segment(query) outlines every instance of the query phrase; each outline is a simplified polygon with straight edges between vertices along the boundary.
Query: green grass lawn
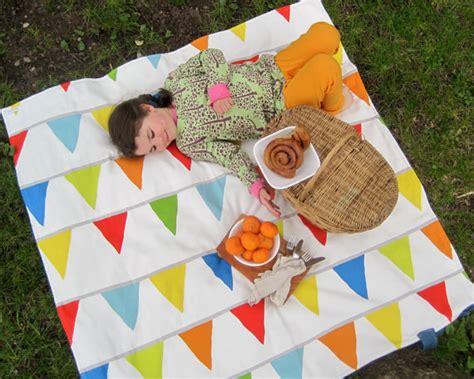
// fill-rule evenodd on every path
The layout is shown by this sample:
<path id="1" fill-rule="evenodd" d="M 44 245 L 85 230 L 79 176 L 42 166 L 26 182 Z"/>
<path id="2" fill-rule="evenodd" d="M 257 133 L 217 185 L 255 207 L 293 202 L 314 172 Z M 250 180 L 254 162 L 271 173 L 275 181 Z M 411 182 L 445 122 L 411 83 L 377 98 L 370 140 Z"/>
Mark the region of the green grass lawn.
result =
<path id="1" fill-rule="evenodd" d="M 453 0 L 411 1 L 327 0 L 325 5 L 331 17 L 341 30 L 344 47 L 358 68 L 375 105 L 416 171 L 437 214 L 472 280 L 473 276 L 473 218 L 472 203 L 474 187 L 472 150 L 473 142 L 473 63 L 474 8 L 470 1 Z M 228 28 L 252 17 L 288 3 L 280 0 L 208 1 L 207 8 L 202 9 L 197 35 L 192 37 L 180 35 L 180 22 L 156 26 L 149 17 L 154 8 L 142 2 L 119 0 L 99 2 L 95 1 L 41 0 L 43 21 L 24 27 L 23 12 L 28 13 L 22 7 L 12 16 L 15 1 L 7 0 L 0 5 L 4 25 L 10 25 L 0 35 L 0 63 L 5 69 L 0 70 L 0 107 L 4 107 L 58 83 L 83 77 L 99 77 L 136 56 L 171 50 L 188 43 L 198 36 Z M 0 224 L 0 377 L 68 378 L 77 376 L 75 364 L 57 315 L 48 284 L 19 192 L 11 157 L 8 152 L 6 129 L 0 126 Z M 432 357 L 467 374 L 474 371 L 474 322 L 472 316 L 450 326 Z M 55 69 L 36 74 L 24 65 L 17 51 L 29 45 L 29 57 L 34 60 L 46 52 L 58 58 L 52 59 Z M 204 1 L 171 0 L 165 3 L 184 8 Z M 58 20 L 72 24 L 62 31 L 51 27 Z M 22 70 L 31 77 L 24 80 L 14 73 Z M 19 68 L 12 67 L 19 59 Z"/>

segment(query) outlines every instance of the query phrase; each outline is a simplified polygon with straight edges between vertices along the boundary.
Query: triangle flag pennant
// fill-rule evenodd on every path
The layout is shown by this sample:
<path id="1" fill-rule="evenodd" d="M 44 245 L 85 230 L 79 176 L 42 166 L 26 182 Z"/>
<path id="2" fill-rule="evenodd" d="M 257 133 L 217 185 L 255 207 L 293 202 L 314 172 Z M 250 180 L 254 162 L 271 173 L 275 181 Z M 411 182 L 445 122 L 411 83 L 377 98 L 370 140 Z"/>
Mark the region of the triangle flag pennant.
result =
<path id="1" fill-rule="evenodd" d="M 45 202 L 47 190 L 49 182 L 44 182 L 21 189 L 21 193 L 25 204 L 27 208 L 38 222 L 42 225 L 44 225 L 45 211 Z"/>
<path id="2" fill-rule="evenodd" d="M 253 57 L 241 60 L 233 61 L 232 64 L 242 64 L 248 62 L 255 62 L 259 60 L 260 56 L 258 55 L 254 56 Z"/>
<path id="3" fill-rule="evenodd" d="M 164 198 L 156 200 L 150 203 L 151 207 L 155 213 L 163 223 L 168 230 L 174 235 L 176 235 L 177 216 L 178 206 L 178 201 L 177 194 Z"/>
<path id="4" fill-rule="evenodd" d="M 116 107 L 114 104 L 113 106 L 109 106 L 101 108 L 91 112 L 92 115 L 97 122 L 104 130 L 108 131 L 108 121 L 111 114 L 115 108 Z"/>
<path id="5" fill-rule="evenodd" d="M 290 22 L 290 5 L 287 5 L 277 9 L 275 10 L 281 15 L 289 22 Z"/>
<path id="6" fill-rule="evenodd" d="M 114 81 L 116 81 L 117 75 L 117 68 L 114 69 L 107 74 L 107 76 L 113 80 Z"/>
<path id="7" fill-rule="evenodd" d="M 356 131 L 359 137 L 362 135 L 362 124 L 358 123 L 360 124 L 352 125 Z"/>
<path id="8" fill-rule="evenodd" d="M 245 22 L 231 28 L 230 29 L 236 36 L 242 40 L 242 42 L 245 42 L 246 28 L 246 24 Z"/>
<path id="9" fill-rule="evenodd" d="M 87 371 L 80 374 L 80 378 L 83 379 L 107 379 L 108 375 L 108 370 L 109 364 L 107 363 L 103 365 Z"/>
<path id="10" fill-rule="evenodd" d="M 144 156 L 138 156 L 140 157 L 128 158 L 119 158 L 115 160 L 115 161 L 126 175 L 129 179 L 137 188 L 142 189 L 142 177 L 144 161 Z"/>
<path id="11" fill-rule="evenodd" d="M 153 345 L 142 350 L 140 350 L 126 357 L 127 361 L 134 367 L 138 370 L 143 377 L 147 379 L 150 378 L 162 378 L 162 371 L 163 355 L 164 345 L 163 340 Z"/>
<path id="12" fill-rule="evenodd" d="M 281 238 L 283 238 L 284 232 L 284 224 L 282 219 L 280 219 L 276 221 L 275 224 L 277 227 L 278 228 L 278 232 Z"/>
<path id="13" fill-rule="evenodd" d="M 232 270 L 231 266 L 228 262 L 223 259 L 219 257 L 217 253 L 212 253 L 202 257 L 207 266 L 213 271 L 214 275 L 218 277 L 229 289 L 233 290 L 233 281 Z"/>
<path id="14" fill-rule="evenodd" d="M 13 111 L 13 115 L 16 116 L 18 113 L 20 105 L 21 105 L 21 101 L 18 102 L 14 104 L 9 107 L 10 110 Z"/>
<path id="15" fill-rule="evenodd" d="M 369 322 L 387 338 L 397 349 L 401 348 L 402 339 L 401 330 L 401 317 L 400 312 L 399 303 L 394 303 L 375 311 L 365 316 Z"/>
<path id="16" fill-rule="evenodd" d="M 343 47 L 341 42 L 339 42 L 339 46 L 337 51 L 336 52 L 333 56 L 333 58 L 340 64 L 338 65 L 342 65 L 343 56 L 342 51 L 343 51 Z"/>
<path id="17" fill-rule="evenodd" d="M 94 222 L 94 225 L 100 230 L 103 235 L 115 249 L 119 255 L 121 251 L 128 212 L 124 212 L 119 214 L 102 219 Z"/>
<path id="18" fill-rule="evenodd" d="M 221 218 L 223 204 L 224 192 L 226 182 L 226 178 L 225 176 L 211 182 L 199 184 L 195 187 L 208 207 L 212 212 L 219 222 Z"/>
<path id="19" fill-rule="evenodd" d="M 239 377 L 238 379 L 252 379 L 252 377 L 251 372 L 249 372 Z"/>
<path id="20" fill-rule="evenodd" d="M 261 344 L 264 344 L 265 334 L 265 327 L 264 323 L 265 317 L 265 301 L 263 298 L 260 302 L 255 305 L 251 306 L 246 303 L 239 306 L 230 311 L 236 316 L 246 329 L 250 331 L 257 339 Z"/>
<path id="21" fill-rule="evenodd" d="M 448 300 L 445 283 L 444 281 L 416 293 L 425 300 L 435 309 L 440 313 L 447 317 L 449 321 L 452 321 L 452 310 Z"/>
<path id="22" fill-rule="evenodd" d="M 180 161 L 183 166 L 190 172 L 192 160 L 181 152 L 178 149 L 175 142 L 172 142 L 167 148 L 167 149 L 176 159 Z"/>
<path id="23" fill-rule="evenodd" d="M 146 57 L 148 60 L 152 65 L 156 70 L 158 66 L 161 58 L 161 54 L 154 54 Z"/>
<path id="24" fill-rule="evenodd" d="M 180 334 L 179 335 L 189 348 L 199 360 L 210 370 L 212 370 L 212 331 L 213 327 L 212 320 L 208 321 L 195 327 Z"/>
<path id="25" fill-rule="evenodd" d="M 153 275 L 150 279 L 153 284 L 168 301 L 177 308 L 180 312 L 184 312 L 184 294 L 185 284 L 186 264 L 179 265 Z"/>
<path id="26" fill-rule="evenodd" d="M 68 259 L 70 243 L 71 239 L 71 229 L 65 231 L 48 238 L 38 241 L 38 245 L 41 250 L 58 272 L 63 280 L 64 279 L 66 271 Z"/>
<path id="27" fill-rule="evenodd" d="M 28 132 L 28 130 L 25 130 L 11 137 L 10 138 L 10 145 L 14 147 L 15 150 L 13 158 L 14 165 L 16 166 L 17 163 L 22 150 L 22 148 Z"/>
<path id="28" fill-rule="evenodd" d="M 397 180 L 400 193 L 411 203 L 420 210 L 422 209 L 422 188 L 421 183 L 413 169 L 409 169 L 409 170 L 397 176 Z"/>
<path id="29" fill-rule="evenodd" d="M 208 49 L 209 37 L 209 35 L 205 35 L 191 42 L 191 45 L 195 47 L 197 49 L 201 51 L 206 50 Z"/>
<path id="30" fill-rule="evenodd" d="M 97 196 L 97 192 L 100 173 L 101 169 L 101 165 L 97 165 L 95 166 L 89 167 L 76 171 L 69 173 L 64 176 L 76 189 L 84 199 L 88 203 L 92 209 L 95 209 Z"/>
<path id="31" fill-rule="evenodd" d="M 426 236 L 438 249 L 440 251 L 449 258 L 452 259 L 453 257 L 451 245 L 450 241 L 445 232 L 439 220 L 436 221 L 421 229 Z"/>
<path id="32" fill-rule="evenodd" d="M 271 364 L 280 377 L 281 378 L 290 378 L 294 379 L 298 378 L 302 378 L 303 358 L 304 348 L 299 348 L 272 361 Z"/>
<path id="33" fill-rule="evenodd" d="M 57 307 L 57 312 L 64 330 L 68 339 L 70 345 L 72 345 L 75 325 L 79 304 L 79 300 L 74 301 Z"/>
<path id="34" fill-rule="evenodd" d="M 68 82 L 61 83 L 60 85 L 62 89 L 66 92 L 67 92 L 69 87 L 71 83 L 71 81 L 66 81 Z"/>
<path id="35" fill-rule="evenodd" d="M 72 154 L 76 147 L 78 139 L 80 125 L 81 119 L 81 114 L 74 114 L 68 116 L 53 120 L 47 122 L 47 124 L 52 131 L 56 136 Z"/>
<path id="36" fill-rule="evenodd" d="M 315 275 L 313 275 L 303 279 L 296 288 L 293 293 L 294 296 L 307 308 L 314 313 L 318 315 L 321 313 L 319 313 L 318 296 L 317 279 Z"/>
<path id="37" fill-rule="evenodd" d="M 334 270 L 349 287 L 360 296 L 368 300 L 368 296 L 365 273 L 364 254 L 358 257 L 344 263 L 338 265 L 334 267 Z"/>
<path id="38" fill-rule="evenodd" d="M 329 348 L 338 358 L 354 370 L 357 369 L 358 364 L 357 351 L 357 343 L 354 323 L 352 322 L 330 332 L 319 338 L 319 341 Z"/>
<path id="39" fill-rule="evenodd" d="M 359 72 L 356 71 L 356 72 L 343 79 L 343 83 L 357 96 L 365 102 L 370 106 L 369 100 L 369 96 L 364 85 L 360 76 Z M 341 52 L 342 54 L 342 50 L 341 48 Z"/>
<path id="40" fill-rule="evenodd" d="M 378 248 L 378 250 L 393 263 L 404 273 L 413 280 L 415 280 L 414 270 L 412 261 L 410 245 L 408 236 L 403 237 Z"/>
<path id="41" fill-rule="evenodd" d="M 112 308 L 131 330 L 134 330 L 137 321 L 139 302 L 139 283 L 135 283 L 124 287 L 116 288 L 106 292 L 103 292 L 102 295 Z"/>
<path id="42" fill-rule="evenodd" d="M 300 214 L 298 214 L 298 216 L 306 227 L 310 230 L 314 237 L 324 246 L 326 245 L 327 239 L 327 231 L 324 230 L 311 223 L 307 218 Z"/>

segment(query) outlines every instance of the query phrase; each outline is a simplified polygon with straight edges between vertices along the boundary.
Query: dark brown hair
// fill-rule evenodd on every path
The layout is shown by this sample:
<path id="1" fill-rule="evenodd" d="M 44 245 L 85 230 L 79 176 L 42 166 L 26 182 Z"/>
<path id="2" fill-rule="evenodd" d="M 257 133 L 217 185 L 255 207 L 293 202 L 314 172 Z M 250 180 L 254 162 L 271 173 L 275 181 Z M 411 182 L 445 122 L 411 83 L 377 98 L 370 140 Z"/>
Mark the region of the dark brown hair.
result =
<path id="1" fill-rule="evenodd" d="M 111 114 L 108 122 L 109 128 L 109 133 L 113 144 L 117 146 L 121 154 L 127 157 L 132 157 L 136 156 L 135 152 L 137 148 L 135 138 L 138 134 L 143 120 L 147 114 L 146 110 L 141 105 L 148 104 L 158 108 L 166 108 L 171 106 L 173 98 L 171 93 L 163 88 L 156 95 L 142 95 L 136 98 L 125 101 L 118 105 Z"/>

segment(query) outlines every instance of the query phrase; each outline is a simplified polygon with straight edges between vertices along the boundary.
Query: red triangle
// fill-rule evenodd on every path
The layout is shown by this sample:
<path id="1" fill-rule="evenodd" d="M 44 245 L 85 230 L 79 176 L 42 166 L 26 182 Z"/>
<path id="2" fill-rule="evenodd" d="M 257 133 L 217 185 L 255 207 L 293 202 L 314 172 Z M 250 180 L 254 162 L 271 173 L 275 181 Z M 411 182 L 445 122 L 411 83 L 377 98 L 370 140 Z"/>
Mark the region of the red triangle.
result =
<path id="1" fill-rule="evenodd" d="M 26 130 L 22 132 L 11 137 L 10 138 L 10 145 L 11 145 L 15 148 L 15 152 L 13 158 L 14 165 L 16 166 L 17 162 L 23 146 L 28 130 Z"/>
<path id="2" fill-rule="evenodd" d="M 124 231 L 128 212 L 124 212 L 95 222 L 94 223 L 104 236 L 112 245 L 116 250 L 118 254 L 120 254 L 124 236 Z"/>
<path id="3" fill-rule="evenodd" d="M 446 316 L 450 322 L 452 319 L 452 311 L 448 301 L 445 282 L 441 282 L 428 288 L 418 292 L 418 295 L 422 297 L 425 300 L 434 308 L 440 313 Z"/>
<path id="4" fill-rule="evenodd" d="M 318 227 L 313 224 L 302 215 L 298 214 L 301 220 L 304 224 L 311 232 L 318 241 L 324 246 L 326 245 L 327 239 L 327 231 L 322 229 Z"/>
<path id="5" fill-rule="evenodd" d="M 167 148 L 168 151 L 177 159 L 189 170 L 190 170 L 192 161 L 191 158 L 188 157 L 179 151 L 175 143 L 171 143 Z"/>
<path id="6" fill-rule="evenodd" d="M 362 132 L 362 126 L 359 122 L 359 124 L 353 125 L 353 126 L 355 129 L 358 135 L 361 136 Z"/>
<path id="7" fill-rule="evenodd" d="M 235 61 L 231 63 L 233 64 L 242 64 L 248 62 L 255 62 L 259 59 L 259 55 L 256 55 L 256 56 L 246 59 Z"/>
<path id="8" fill-rule="evenodd" d="M 284 6 L 276 10 L 279 13 L 289 22 L 290 20 L 290 5 L 286 5 L 288 6 Z"/>
<path id="9" fill-rule="evenodd" d="M 260 341 L 260 343 L 264 344 L 265 332 L 264 318 L 265 312 L 265 302 L 263 298 L 260 302 L 253 306 L 246 303 L 231 310 L 231 311 L 252 334 Z"/>
<path id="10" fill-rule="evenodd" d="M 63 88 L 63 89 L 66 93 L 67 92 L 69 87 L 71 83 L 70 81 L 66 82 L 65 82 L 59 85 Z"/>
<path id="11" fill-rule="evenodd" d="M 79 304 L 79 300 L 74 301 L 61 306 L 57 307 L 57 311 L 62 324 L 68 339 L 70 345 L 72 345 L 72 341 L 74 332 L 76 318 Z"/>

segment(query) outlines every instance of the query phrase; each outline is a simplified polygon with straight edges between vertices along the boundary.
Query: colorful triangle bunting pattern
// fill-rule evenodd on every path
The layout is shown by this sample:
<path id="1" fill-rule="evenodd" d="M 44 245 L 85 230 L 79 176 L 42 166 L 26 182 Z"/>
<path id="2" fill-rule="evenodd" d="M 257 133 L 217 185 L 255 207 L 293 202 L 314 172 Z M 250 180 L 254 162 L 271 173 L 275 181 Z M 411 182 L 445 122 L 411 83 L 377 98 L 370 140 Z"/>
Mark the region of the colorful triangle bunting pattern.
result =
<path id="1" fill-rule="evenodd" d="M 226 181 L 226 176 L 225 176 L 211 182 L 199 184 L 196 187 L 197 190 L 206 204 L 218 221 L 220 221 L 222 213 L 223 202 L 224 196 L 224 192 Z"/>
<path id="2" fill-rule="evenodd" d="M 249 373 L 247 373 L 239 377 L 238 379 L 252 379 L 252 376 L 250 371 Z"/>
<path id="3" fill-rule="evenodd" d="M 352 322 L 330 332 L 319 338 L 319 341 L 329 348 L 340 360 L 355 370 L 358 366 L 357 349 L 357 342 L 354 323 Z"/>
<path id="4" fill-rule="evenodd" d="M 68 82 L 65 82 L 61 84 L 60 85 L 62 89 L 66 92 L 67 92 L 71 83 L 71 81 L 66 81 Z"/>
<path id="5" fill-rule="evenodd" d="M 167 149 L 189 172 L 191 168 L 192 159 L 188 157 L 179 151 L 175 143 L 174 142 L 168 146 Z"/>
<path id="6" fill-rule="evenodd" d="M 361 78 L 359 72 L 356 72 L 343 79 L 343 83 L 357 96 L 365 102 L 370 106 L 369 97 L 365 87 Z"/>
<path id="7" fill-rule="evenodd" d="M 92 115 L 97 122 L 104 130 L 108 131 L 108 121 L 111 114 L 113 110 L 114 110 L 116 106 L 114 104 L 113 106 L 109 106 L 101 108 L 91 112 Z"/>
<path id="8" fill-rule="evenodd" d="M 303 279 L 296 288 L 293 293 L 294 296 L 308 309 L 312 312 L 318 315 L 320 314 L 319 311 L 318 295 L 317 280 L 316 275 L 313 275 Z"/>
<path id="9" fill-rule="evenodd" d="M 181 312 L 184 312 L 184 296 L 185 284 L 186 264 L 182 264 L 156 274 L 149 278 L 151 281 L 164 297 Z"/>
<path id="10" fill-rule="evenodd" d="M 324 246 L 326 245 L 327 241 L 327 231 L 324 230 L 311 223 L 307 218 L 300 214 L 298 214 L 298 216 L 306 227 L 310 230 L 314 237 Z"/>
<path id="11" fill-rule="evenodd" d="M 109 365 L 108 363 L 103 365 L 87 371 L 82 373 L 80 376 L 81 379 L 107 379 L 108 375 L 108 369 Z"/>
<path id="12" fill-rule="evenodd" d="M 435 309 L 440 313 L 447 317 L 449 321 L 452 321 L 452 310 L 448 300 L 445 283 L 444 281 L 416 293 L 425 300 Z"/>
<path id="13" fill-rule="evenodd" d="M 453 257 L 451 245 L 450 241 L 446 234 L 444 229 L 438 219 L 436 221 L 421 229 L 426 236 L 438 249 L 440 251 L 449 258 L 452 259 Z"/>
<path id="14" fill-rule="evenodd" d="M 132 366 L 136 368 L 139 373 L 146 379 L 157 378 L 162 378 L 162 371 L 163 357 L 164 345 L 163 341 L 161 341 L 149 347 L 127 356 L 127 360 Z"/>
<path id="15" fill-rule="evenodd" d="M 277 9 L 275 10 L 281 15 L 289 22 L 290 22 L 290 5 L 287 5 Z"/>
<path id="16" fill-rule="evenodd" d="M 155 69 L 157 69 L 161 58 L 161 54 L 155 54 L 147 56 L 148 61 L 150 62 Z"/>
<path id="17" fill-rule="evenodd" d="M 139 157 L 131 158 L 119 158 L 115 160 L 115 161 L 129 179 L 137 188 L 142 189 L 142 179 L 144 160 L 144 155 Z"/>
<path id="18" fill-rule="evenodd" d="M 51 237 L 38 241 L 38 245 L 41 250 L 58 272 L 63 280 L 64 280 L 66 271 L 69 253 L 69 250 L 71 238 L 71 231 L 70 229 L 63 232 L 57 234 Z"/>
<path id="19" fill-rule="evenodd" d="M 114 69 L 106 75 L 114 81 L 116 81 L 117 77 L 117 68 Z"/>
<path id="20" fill-rule="evenodd" d="M 44 225 L 45 211 L 45 201 L 49 182 L 44 182 L 22 189 L 21 192 L 24 202 L 27 208 L 38 222 L 42 225 Z"/>
<path id="21" fill-rule="evenodd" d="M 14 147 L 15 149 L 14 155 L 13 158 L 14 165 L 16 166 L 23 147 L 28 131 L 29 130 L 25 130 L 11 137 L 10 138 L 10 145 Z"/>
<path id="22" fill-rule="evenodd" d="M 400 312 L 399 303 L 394 303 L 373 312 L 365 316 L 369 322 L 387 338 L 397 349 L 401 348 L 402 339 L 401 328 L 401 316 Z"/>
<path id="23" fill-rule="evenodd" d="M 156 200 L 150 203 L 151 207 L 155 213 L 169 231 L 174 235 L 176 235 L 177 214 L 178 208 L 178 200 L 177 193 L 168 197 Z"/>
<path id="24" fill-rule="evenodd" d="M 53 120 L 46 123 L 52 131 L 56 136 L 64 145 L 72 154 L 75 149 L 77 144 L 80 126 L 81 118 L 81 114 L 73 114 Z"/>
<path id="25" fill-rule="evenodd" d="M 420 210 L 422 209 L 422 188 L 421 183 L 413 169 L 409 169 L 409 170 L 397 176 L 397 180 L 400 193 L 411 203 Z"/>
<path id="26" fill-rule="evenodd" d="M 245 42 L 246 32 L 246 24 L 245 22 L 231 28 L 230 27 L 230 31 L 234 33 L 242 42 Z"/>
<path id="27" fill-rule="evenodd" d="M 254 335 L 261 344 L 264 344 L 265 334 L 265 327 L 264 323 L 265 315 L 265 301 L 263 298 L 260 302 L 253 306 L 246 304 L 241 305 L 231 310 L 231 311 L 239 320 L 244 326 L 248 330 Z"/>
<path id="28" fill-rule="evenodd" d="M 9 107 L 13 112 L 13 115 L 16 116 L 18 114 L 19 108 L 21 104 L 21 101 L 18 102 L 14 104 Z"/>
<path id="29" fill-rule="evenodd" d="M 114 247 L 118 254 L 120 254 L 124 237 L 124 232 L 128 213 L 124 212 L 119 214 L 102 219 L 94 222 L 94 224 L 100 231 L 110 244 Z"/>
<path id="30" fill-rule="evenodd" d="M 208 49 L 209 41 L 209 36 L 207 35 L 205 35 L 191 42 L 191 45 L 195 47 L 197 49 L 201 51 L 206 50 Z"/>
<path id="31" fill-rule="evenodd" d="M 404 273 L 413 280 L 415 280 L 414 268 L 413 267 L 411 252 L 409 238 L 408 236 L 404 236 L 404 237 L 389 243 L 379 248 L 378 250 L 393 263 Z"/>
<path id="32" fill-rule="evenodd" d="M 231 266 L 228 262 L 223 259 L 219 257 L 217 253 L 212 253 L 202 257 L 204 261 L 214 274 L 217 277 L 231 290 L 233 290 L 233 281 L 232 270 Z"/>
<path id="33" fill-rule="evenodd" d="M 360 136 L 362 135 L 362 124 L 358 123 L 360 124 L 353 125 L 353 126 L 356 131 L 359 137 Z"/>
<path id="34" fill-rule="evenodd" d="M 135 283 L 124 287 L 117 288 L 106 292 L 103 292 L 102 295 L 112 308 L 131 330 L 134 330 L 137 320 L 139 304 L 139 283 Z"/>
<path id="35" fill-rule="evenodd" d="M 303 368 L 303 357 L 304 349 L 300 348 L 272 361 L 271 364 L 280 377 L 281 378 L 288 379 L 292 378 L 293 379 L 302 378 Z"/>
<path id="36" fill-rule="evenodd" d="M 76 319 L 79 305 L 79 300 L 74 301 L 57 307 L 57 311 L 62 325 L 64 329 L 70 345 L 72 345 Z"/>
<path id="37" fill-rule="evenodd" d="M 64 176 L 76 189 L 79 193 L 89 205 L 93 209 L 95 209 L 97 196 L 97 192 L 100 173 L 101 169 L 101 165 L 96 165 L 72 172 Z"/>
<path id="38" fill-rule="evenodd" d="M 186 344 L 198 359 L 210 370 L 212 370 L 212 333 L 213 327 L 212 320 L 210 320 L 189 330 L 179 335 Z"/>
<path id="39" fill-rule="evenodd" d="M 360 296 L 368 300 L 368 295 L 366 282 L 365 271 L 365 267 L 364 260 L 366 256 L 362 255 L 358 257 L 344 263 L 338 265 L 333 268 L 334 270 L 349 287 Z"/>

